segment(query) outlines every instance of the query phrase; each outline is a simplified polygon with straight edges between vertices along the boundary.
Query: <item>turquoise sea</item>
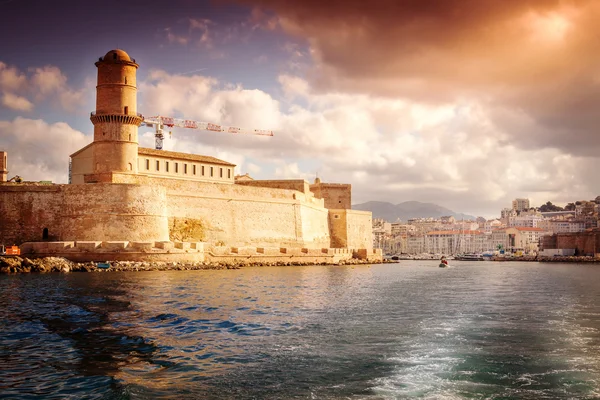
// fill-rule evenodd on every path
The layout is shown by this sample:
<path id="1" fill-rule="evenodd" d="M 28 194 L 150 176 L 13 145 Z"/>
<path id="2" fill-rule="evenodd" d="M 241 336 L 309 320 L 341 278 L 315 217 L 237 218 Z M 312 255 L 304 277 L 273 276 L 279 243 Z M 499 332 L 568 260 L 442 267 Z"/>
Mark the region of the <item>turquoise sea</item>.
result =
<path id="1" fill-rule="evenodd" d="M 0 276 L 0 399 L 408 399 L 600 399 L 600 265 L 501 262 L 450 262 L 453 268 L 441 269 L 435 260 L 364 266 L 267 267 L 226 270 L 114 273 L 28 274 Z"/>

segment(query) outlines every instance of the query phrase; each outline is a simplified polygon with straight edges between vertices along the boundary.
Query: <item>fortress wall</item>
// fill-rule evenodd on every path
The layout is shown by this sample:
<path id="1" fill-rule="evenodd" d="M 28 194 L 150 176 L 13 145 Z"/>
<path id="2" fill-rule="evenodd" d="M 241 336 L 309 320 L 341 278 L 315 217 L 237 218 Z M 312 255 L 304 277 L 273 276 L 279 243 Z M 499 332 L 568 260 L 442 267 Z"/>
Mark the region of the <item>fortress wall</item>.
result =
<path id="1" fill-rule="evenodd" d="M 372 250 L 373 248 L 372 233 L 372 213 L 367 211 L 346 210 L 347 232 L 348 244 L 348 248 Z"/>
<path id="2" fill-rule="evenodd" d="M 329 247 L 329 234 L 327 216 L 327 210 L 323 208 L 323 200 L 314 198 L 310 193 L 305 194 L 300 191 L 272 188 L 166 179 L 146 176 L 136 176 L 120 174 L 113 179 L 167 188 L 168 217 L 201 219 L 205 227 L 205 241 L 212 243 L 221 241 L 230 246 L 243 246 L 248 245 L 259 246 L 304 246 L 314 248 Z M 303 183 L 299 187 L 304 188 L 305 181 L 300 180 L 295 183 Z"/>
<path id="3" fill-rule="evenodd" d="M 60 240 L 60 206 L 62 199 L 61 185 L 0 184 L 0 244 L 10 245 L 17 244 L 27 241 L 39 241 L 43 239 L 44 228 L 48 228 L 49 239 Z"/>
<path id="4" fill-rule="evenodd" d="M 328 210 L 320 207 L 314 207 L 300 204 L 300 210 L 302 229 L 302 238 L 306 244 L 312 243 L 311 248 L 330 248 L 330 241 L 328 217 Z"/>
<path id="5" fill-rule="evenodd" d="M 331 209 L 329 212 L 329 220 L 331 235 L 331 248 L 344 248 L 372 250 L 373 246 L 372 241 L 372 221 L 371 212 L 342 209 Z"/>
<path id="6" fill-rule="evenodd" d="M 259 187 L 284 189 L 291 190 L 295 190 L 306 194 L 310 193 L 310 187 L 308 182 L 302 179 L 296 180 L 262 180 L 240 181 L 236 182 L 236 184 L 247 186 Z"/>
<path id="7" fill-rule="evenodd" d="M 166 202 L 167 198 L 165 189 L 160 187 L 114 184 L 88 184 L 86 185 L 69 185 L 63 187 L 64 195 L 61 211 L 61 240 L 78 240 L 82 241 L 91 240 L 100 241 L 117 240 L 140 241 L 154 240 L 159 241 L 168 239 L 168 224 Z"/>
<path id="8" fill-rule="evenodd" d="M 324 183 L 318 182 L 310 185 L 310 191 L 314 193 L 315 197 L 324 200 L 325 207 L 329 209 L 351 209 L 351 184 Z"/>

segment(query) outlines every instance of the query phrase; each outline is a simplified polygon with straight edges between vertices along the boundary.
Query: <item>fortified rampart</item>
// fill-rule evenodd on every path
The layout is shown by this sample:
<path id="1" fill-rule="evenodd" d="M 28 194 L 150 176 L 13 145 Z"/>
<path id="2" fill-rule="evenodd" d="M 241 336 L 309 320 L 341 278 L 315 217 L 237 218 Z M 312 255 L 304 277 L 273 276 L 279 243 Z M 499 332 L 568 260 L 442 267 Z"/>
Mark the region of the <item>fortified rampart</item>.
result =
<path id="1" fill-rule="evenodd" d="M 382 255 L 372 249 L 371 230 L 371 213 L 351 210 L 351 186 L 346 184 L 325 184 L 317 180 L 312 186 L 306 180 L 258 180 L 234 181 L 233 164 L 212 157 L 150 149 L 139 149 L 137 128 L 145 119 L 137 113 L 136 63 L 123 50 L 111 50 L 97 62 L 98 76 L 96 107 L 90 118 L 94 126 L 94 141 L 71 155 L 70 185 L 53 185 L 0 183 L 0 244 L 34 243 L 23 247 L 24 252 L 57 255 L 80 259 L 103 257 L 118 259 L 125 257 L 197 259 L 206 256 L 231 258 L 248 257 L 281 260 L 294 257 L 321 262 L 350 256 L 376 260 Z M 6 177 L 6 153 L 0 153 L 0 173 Z M 225 248 L 226 254 L 215 254 Z M 201 243 L 203 249 L 191 243 Z M 182 243 L 179 249 L 172 243 Z M 205 253 L 204 244 L 210 249 Z"/>
<path id="2" fill-rule="evenodd" d="M 0 236 L 4 243 L 17 243 L 45 240 L 77 240 L 81 241 L 126 240 L 136 241 L 153 240 L 169 240 L 166 192 L 165 188 L 128 184 L 62 185 L 2 184 L 0 188 Z"/>

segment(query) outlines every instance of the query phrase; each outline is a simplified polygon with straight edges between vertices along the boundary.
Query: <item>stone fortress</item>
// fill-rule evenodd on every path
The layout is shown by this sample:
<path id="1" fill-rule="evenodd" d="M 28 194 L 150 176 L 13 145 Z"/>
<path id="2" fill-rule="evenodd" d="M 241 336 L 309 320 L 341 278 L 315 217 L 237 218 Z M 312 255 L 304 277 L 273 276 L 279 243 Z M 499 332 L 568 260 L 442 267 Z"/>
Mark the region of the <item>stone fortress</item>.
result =
<path id="1" fill-rule="evenodd" d="M 372 248 L 372 217 L 370 212 L 351 210 L 351 185 L 323 183 L 318 179 L 312 184 L 304 180 L 272 180 L 234 179 L 234 164 L 212 157 L 138 147 L 138 129 L 144 118 L 137 111 L 136 62 L 123 50 L 111 50 L 95 63 L 98 69 L 96 107 L 90 118 L 94 126 L 93 142 L 71 155 L 70 184 L 19 183 L 7 182 L 8 154 L 0 151 L 0 244 L 20 244 L 22 254 L 33 256 L 61 256 L 77 261 L 127 260 L 136 261 L 203 261 L 248 259 L 277 261 L 338 262 L 352 257 L 376 261 L 381 260 L 381 252 Z"/>

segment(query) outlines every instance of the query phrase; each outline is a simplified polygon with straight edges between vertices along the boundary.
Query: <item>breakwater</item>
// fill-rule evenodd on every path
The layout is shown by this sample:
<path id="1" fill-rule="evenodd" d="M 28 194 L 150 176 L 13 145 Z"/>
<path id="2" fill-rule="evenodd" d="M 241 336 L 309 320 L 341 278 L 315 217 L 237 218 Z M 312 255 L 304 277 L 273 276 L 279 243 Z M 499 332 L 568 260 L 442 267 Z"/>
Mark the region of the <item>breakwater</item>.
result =
<path id="1" fill-rule="evenodd" d="M 4 274 L 13 273 L 33 273 L 60 272 L 64 273 L 73 272 L 108 272 L 137 271 L 177 271 L 231 269 L 238 269 L 242 267 L 261 266 L 295 266 L 314 265 L 315 263 L 307 261 L 292 261 L 260 262 L 245 260 L 210 262 L 194 262 L 190 263 L 178 262 L 148 262 L 126 261 L 114 261 L 103 263 L 109 268 L 99 268 L 97 262 L 74 262 L 61 257 L 28 258 L 14 257 L 0 257 L 0 273 Z M 323 262 L 318 265 L 350 265 L 383 263 L 385 261 L 371 261 L 359 259 L 347 259 L 333 264 Z M 384 263 L 395 263 L 396 261 L 386 261 Z"/>

